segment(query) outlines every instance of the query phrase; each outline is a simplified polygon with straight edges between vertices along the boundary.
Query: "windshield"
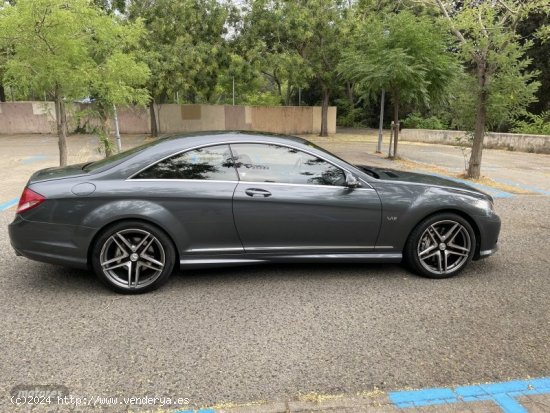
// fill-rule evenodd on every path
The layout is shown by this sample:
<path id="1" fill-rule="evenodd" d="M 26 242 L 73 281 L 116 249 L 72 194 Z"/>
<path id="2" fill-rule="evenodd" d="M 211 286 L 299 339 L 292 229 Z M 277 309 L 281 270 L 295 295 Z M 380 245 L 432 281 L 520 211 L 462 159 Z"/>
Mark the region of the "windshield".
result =
<path id="1" fill-rule="evenodd" d="M 106 169 L 120 163 L 145 149 L 160 143 L 164 139 L 160 139 L 130 149 L 119 153 L 104 159 L 86 164 L 83 168 L 84 171 L 89 172 L 95 171 L 101 169 Z"/>

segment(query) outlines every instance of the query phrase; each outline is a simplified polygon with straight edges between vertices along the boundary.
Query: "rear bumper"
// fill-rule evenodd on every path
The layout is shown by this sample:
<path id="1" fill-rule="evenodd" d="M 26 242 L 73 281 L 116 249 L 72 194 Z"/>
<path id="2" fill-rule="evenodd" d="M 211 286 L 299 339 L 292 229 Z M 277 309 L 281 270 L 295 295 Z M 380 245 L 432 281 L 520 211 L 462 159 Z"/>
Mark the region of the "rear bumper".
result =
<path id="1" fill-rule="evenodd" d="M 87 268 L 87 259 L 88 245 L 96 230 L 87 227 L 47 223 L 31 221 L 26 220 L 17 214 L 14 220 L 8 227 L 8 230 L 11 244 L 16 254 L 33 260 L 80 268 Z"/>

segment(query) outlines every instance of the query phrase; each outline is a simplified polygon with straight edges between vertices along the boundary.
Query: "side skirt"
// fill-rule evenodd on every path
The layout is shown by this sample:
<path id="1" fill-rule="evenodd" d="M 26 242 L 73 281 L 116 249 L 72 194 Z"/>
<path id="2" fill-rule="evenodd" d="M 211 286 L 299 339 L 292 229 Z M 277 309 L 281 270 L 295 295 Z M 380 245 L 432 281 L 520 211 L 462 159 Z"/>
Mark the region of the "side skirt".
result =
<path id="1" fill-rule="evenodd" d="M 187 256 L 180 260 L 180 268 L 205 268 L 234 266 L 249 265 L 271 263 L 400 263 L 402 259 L 402 254 L 393 252 L 387 253 L 363 253 L 359 254 L 355 253 L 343 254 L 293 254 L 275 255 L 253 254 L 243 254 L 219 257 L 209 256 L 194 257 Z"/>

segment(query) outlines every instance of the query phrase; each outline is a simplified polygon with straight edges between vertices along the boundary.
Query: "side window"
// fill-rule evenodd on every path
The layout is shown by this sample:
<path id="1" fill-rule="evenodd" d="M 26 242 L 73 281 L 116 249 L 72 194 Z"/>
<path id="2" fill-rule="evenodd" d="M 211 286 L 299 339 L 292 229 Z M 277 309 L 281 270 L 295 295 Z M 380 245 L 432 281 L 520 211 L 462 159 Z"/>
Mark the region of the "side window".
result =
<path id="1" fill-rule="evenodd" d="M 345 185 L 345 174 L 341 169 L 317 157 L 295 149 L 271 144 L 230 144 L 240 179 L 244 181 L 318 185 L 341 186 Z"/>
<path id="2" fill-rule="evenodd" d="M 184 179 L 207 180 L 223 180 L 234 181 L 238 180 L 237 174 L 231 157 L 231 153 L 228 145 L 218 145 L 193 150 L 175 155 L 159 162 L 136 175 L 134 179 Z"/>

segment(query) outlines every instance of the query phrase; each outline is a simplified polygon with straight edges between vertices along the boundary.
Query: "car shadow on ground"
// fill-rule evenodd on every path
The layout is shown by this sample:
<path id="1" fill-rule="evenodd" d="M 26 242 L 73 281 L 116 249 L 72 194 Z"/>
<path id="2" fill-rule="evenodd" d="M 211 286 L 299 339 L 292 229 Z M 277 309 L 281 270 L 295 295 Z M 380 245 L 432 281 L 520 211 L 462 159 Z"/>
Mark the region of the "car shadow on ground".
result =
<path id="1" fill-rule="evenodd" d="M 232 267 L 201 269 L 176 270 L 160 290 L 164 290 L 167 286 L 177 288 L 194 285 L 217 283 L 227 284 L 282 279 L 286 280 L 293 279 L 318 280 L 345 276 L 346 278 L 353 277 L 366 278 L 414 276 L 402 266 L 394 264 L 267 264 L 263 265 L 237 266 Z M 27 261 L 26 265 L 20 266 L 26 269 L 16 284 L 26 289 L 45 291 L 50 290 L 59 293 L 69 290 L 72 294 L 87 293 L 111 293 L 101 282 L 91 270 L 77 269 L 50 264 Z"/>
<path id="2" fill-rule="evenodd" d="M 354 263 L 332 264 L 275 264 L 239 266 L 220 268 L 176 270 L 164 285 L 153 294 L 160 294 L 164 291 L 182 291 L 191 287 L 226 286 L 269 284 L 280 282 L 309 282 L 313 284 L 319 281 L 354 281 L 361 280 L 367 283 L 385 281 L 390 285 L 405 279 L 417 279 L 417 282 L 434 282 L 429 279 L 420 277 L 409 271 L 404 265 L 394 264 L 360 264 Z M 22 267 L 26 269 L 16 281 L 15 289 L 27 293 L 38 292 L 43 293 L 50 292 L 58 294 L 85 295 L 119 295 L 106 287 L 91 270 L 77 269 L 42 263 L 29 262 Z M 486 265 L 473 264 L 457 277 L 477 277 L 488 270 Z"/>

